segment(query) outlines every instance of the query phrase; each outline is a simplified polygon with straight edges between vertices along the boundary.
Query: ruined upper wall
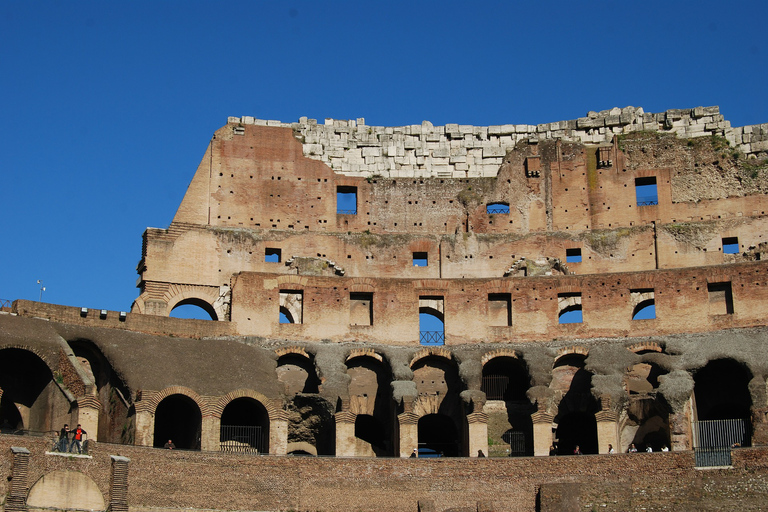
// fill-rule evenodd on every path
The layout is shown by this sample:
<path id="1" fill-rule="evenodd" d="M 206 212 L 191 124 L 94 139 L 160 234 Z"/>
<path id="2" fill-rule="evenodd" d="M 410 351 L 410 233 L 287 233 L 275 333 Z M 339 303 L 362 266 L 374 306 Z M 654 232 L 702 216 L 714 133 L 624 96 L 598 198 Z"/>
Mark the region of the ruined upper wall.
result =
<path id="1" fill-rule="evenodd" d="M 592 144 L 608 143 L 617 135 L 641 131 L 673 133 L 681 137 L 722 136 L 747 156 L 768 154 L 768 123 L 734 128 L 719 112 L 719 106 L 688 109 L 672 109 L 662 113 L 645 113 L 642 108 L 628 107 L 588 113 L 584 118 L 536 125 L 507 125 L 483 127 L 453 124 L 434 126 L 430 122 L 400 127 L 367 126 L 364 119 L 348 120 L 326 119 L 324 126 L 303 116 L 297 123 L 258 120 L 251 116 L 229 117 L 229 123 L 291 127 L 296 137 L 302 141 L 304 155 L 328 164 L 335 172 L 353 176 L 414 177 L 491 177 L 496 175 L 506 153 L 521 141 L 540 141 L 556 139 Z"/>

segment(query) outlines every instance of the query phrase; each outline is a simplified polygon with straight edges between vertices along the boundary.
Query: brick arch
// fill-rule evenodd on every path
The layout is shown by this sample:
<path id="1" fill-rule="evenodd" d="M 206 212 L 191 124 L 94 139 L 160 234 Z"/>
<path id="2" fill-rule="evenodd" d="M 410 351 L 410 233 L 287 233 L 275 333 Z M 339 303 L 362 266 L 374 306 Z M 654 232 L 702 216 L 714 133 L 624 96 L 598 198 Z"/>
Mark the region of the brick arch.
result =
<path id="1" fill-rule="evenodd" d="M 426 347 L 416 352 L 409 365 L 412 368 L 414 364 L 418 362 L 418 361 L 427 357 L 434 356 L 443 358 L 453 363 L 454 361 L 452 353 L 447 349 L 443 347 Z"/>
<path id="2" fill-rule="evenodd" d="M 221 397 L 216 401 L 212 403 L 209 409 L 209 413 L 214 417 L 220 419 L 223 412 L 227 405 L 233 401 L 240 398 L 250 398 L 260 403 L 266 410 L 270 421 L 276 420 L 276 413 L 278 410 L 271 401 L 263 394 L 251 389 L 237 389 Z"/>
<path id="3" fill-rule="evenodd" d="M 308 282 L 308 278 L 305 276 L 300 276 L 292 274 L 286 275 L 281 275 L 277 277 L 277 282 L 279 286 L 290 285 L 297 285 L 302 287 L 306 286 Z"/>
<path id="4" fill-rule="evenodd" d="M 353 278 L 352 282 L 349 286 L 349 291 L 354 293 L 355 292 L 375 292 L 375 280 L 371 278 Z"/>
<path id="5" fill-rule="evenodd" d="M 0 346 L 0 351 L 7 349 L 17 349 L 26 351 L 30 352 L 42 360 L 52 373 L 53 374 L 57 371 L 58 367 L 58 357 L 55 364 L 52 360 L 48 355 L 43 353 L 35 348 L 25 345 L 19 344 L 10 344 L 6 345 Z"/>
<path id="6" fill-rule="evenodd" d="M 210 415 L 209 408 L 201 396 L 191 389 L 184 386 L 171 386 L 160 391 L 153 393 L 147 402 L 146 409 L 153 415 L 155 414 L 158 406 L 164 399 L 170 396 L 178 394 L 186 396 L 194 401 L 198 407 L 203 417 Z"/>
<path id="7" fill-rule="evenodd" d="M 166 310 L 168 315 L 180 302 L 194 300 L 204 302 L 215 312 L 218 320 L 226 319 L 226 312 L 220 303 L 220 291 L 218 287 L 191 285 L 170 284 L 163 297 L 167 305 Z"/>
<path id="8" fill-rule="evenodd" d="M 384 363 L 384 359 L 382 355 L 378 353 L 372 348 L 359 348 L 355 349 L 352 349 L 347 357 L 346 356 L 345 362 L 348 362 L 352 359 L 358 357 L 370 357 Z"/>
<path id="9" fill-rule="evenodd" d="M 483 366 L 490 361 L 495 358 L 500 357 L 508 357 L 516 359 L 520 359 L 519 354 L 515 350 L 509 349 L 499 349 L 488 352 L 483 355 L 481 359 L 481 363 Z"/>
<path id="10" fill-rule="evenodd" d="M 577 345 L 572 346 L 564 347 L 558 350 L 557 354 L 554 360 L 555 366 L 559 360 L 563 357 L 570 355 L 582 355 L 586 357 L 589 353 L 589 349 L 583 346 Z"/>
<path id="11" fill-rule="evenodd" d="M 276 349 L 275 352 L 278 358 L 288 354 L 293 354 L 301 356 L 311 360 L 310 354 L 302 347 L 296 346 L 290 346 Z"/>
<path id="12" fill-rule="evenodd" d="M 635 343 L 626 347 L 630 352 L 637 353 L 643 351 L 652 351 L 662 353 L 663 349 L 660 344 L 654 342 L 645 342 Z"/>

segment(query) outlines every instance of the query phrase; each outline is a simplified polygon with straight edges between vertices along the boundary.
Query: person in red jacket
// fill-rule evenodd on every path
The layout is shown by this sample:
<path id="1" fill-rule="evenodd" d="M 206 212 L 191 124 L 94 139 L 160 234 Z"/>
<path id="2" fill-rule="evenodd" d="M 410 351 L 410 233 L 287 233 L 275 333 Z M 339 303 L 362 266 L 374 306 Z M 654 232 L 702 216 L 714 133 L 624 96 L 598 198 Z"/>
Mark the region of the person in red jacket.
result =
<path id="1" fill-rule="evenodd" d="M 73 432 L 72 441 L 69 448 L 69 452 L 73 452 L 73 448 L 77 446 L 77 453 L 82 453 L 82 446 L 83 436 L 88 434 L 86 431 L 82 429 L 79 423 L 76 428 Z"/>

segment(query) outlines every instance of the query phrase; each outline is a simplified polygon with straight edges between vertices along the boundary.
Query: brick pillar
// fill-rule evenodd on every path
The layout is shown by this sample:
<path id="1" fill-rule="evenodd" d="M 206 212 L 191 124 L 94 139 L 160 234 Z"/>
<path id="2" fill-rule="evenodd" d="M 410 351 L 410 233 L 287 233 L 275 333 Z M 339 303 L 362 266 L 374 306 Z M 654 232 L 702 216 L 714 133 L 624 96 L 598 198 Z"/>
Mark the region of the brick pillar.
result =
<path id="1" fill-rule="evenodd" d="M 80 425 L 87 433 L 88 442 L 97 441 L 99 418 L 100 402 L 96 396 L 84 396 L 76 399 L 78 408 L 76 423 L 82 424 Z"/>
<path id="2" fill-rule="evenodd" d="M 482 412 L 475 412 L 467 415 L 469 442 L 469 457 L 477 457 L 480 449 L 487 458 L 488 455 L 488 417 L 486 413 Z"/>
<path id="3" fill-rule="evenodd" d="M 419 418 L 414 412 L 405 412 L 398 415 L 399 431 L 399 453 L 400 457 L 409 457 L 414 449 L 418 449 L 418 422 Z"/>
<path id="4" fill-rule="evenodd" d="M 108 512 L 128 512 L 128 472 L 130 459 L 126 457 L 120 456 L 112 455 L 110 483 Z"/>
<path id="5" fill-rule="evenodd" d="M 539 411 L 531 415 L 533 426 L 534 456 L 549 456 L 549 450 L 553 443 L 552 430 L 552 424 L 555 417 L 548 413 Z"/>
<path id="6" fill-rule="evenodd" d="M 220 437 L 221 421 L 220 417 L 212 416 L 202 416 L 201 431 L 201 451 L 220 451 Z"/>
<path id="7" fill-rule="evenodd" d="M 335 414 L 336 428 L 336 456 L 342 457 L 349 456 L 357 456 L 356 449 L 355 427 L 356 415 L 349 411 L 341 411 Z"/>
<path id="8" fill-rule="evenodd" d="M 618 413 L 610 410 L 603 410 L 595 414 L 597 426 L 598 449 L 598 453 L 603 454 L 608 454 L 608 446 L 610 443 L 618 454 L 621 450 L 619 445 L 618 424 Z"/>
<path id="9" fill-rule="evenodd" d="M 288 416 L 287 411 L 280 409 L 270 413 L 270 425 L 269 436 L 270 434 L 268 453 L 275 455 L 284 455 L 287 453 L 288 435 Z"/>
<path id="10" fill-rule="evenodd" d="M 27 511 L 27 506 L 26 501 L 28 494 L 28 469 L 30 453 L 28 449 L 21 447 L 11 447 L 12 457 L 12 462 L 10 484 L 9 491 L 6 499 L 5 508 L 5 512 L 12 512 Z"/>
<path id="11" fill-rule="evenodd" d="M 689 398 L 683 405 L 674 410 L 670 416 L 670 429 L 671 445 L 670 449 L 673 451 L 685 451 L 693 449 L 693 440 L 691 428 L 692 428 L 693 408 L 692 400 Z"/>
<path id="12" fill-rule="evenodd" d="M 143 400 L 141 394 L 139 394 L 134 404 L 136 412 L 134 444 L 138 446 L 153 446 L 154 440 L 154 411 L 150 409 L 149 401 Z"/>

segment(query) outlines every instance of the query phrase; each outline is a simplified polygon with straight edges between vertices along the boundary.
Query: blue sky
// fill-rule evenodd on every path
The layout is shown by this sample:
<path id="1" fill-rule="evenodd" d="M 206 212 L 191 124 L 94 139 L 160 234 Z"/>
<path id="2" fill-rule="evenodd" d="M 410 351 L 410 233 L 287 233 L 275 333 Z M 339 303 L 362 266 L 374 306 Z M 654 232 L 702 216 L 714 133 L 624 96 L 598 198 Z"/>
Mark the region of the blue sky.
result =
<path id="1" fill-rule="evenodd" d="M 587 111 L 632 105 L 652 112 L 717 104 L 734 126 L 768 122 L 766 25 L 768 2 L 738 2 L 572 2 L 439 2 L 165 1 L 99 2 L 4 0 L 0 4 L 0 205 L 0 299 L 39 299 L 38 278 L 45 284 L 44 302 L 127 311 L 137 295 L 135 267 L 140 257 L 142 233 L 147 226 L 167 228 L 213 132 L 231 116 L 247 115 L 290 122 L 300 117 L 350 119 L 364 117 L 369 125 L 397 126 L 422 122 L 484 125 L 552 122 L 584 116 Z"/>

